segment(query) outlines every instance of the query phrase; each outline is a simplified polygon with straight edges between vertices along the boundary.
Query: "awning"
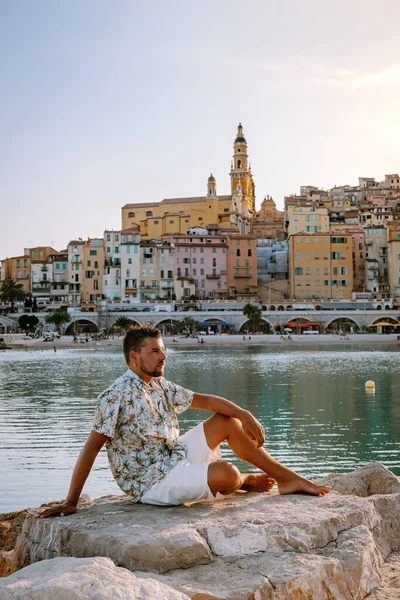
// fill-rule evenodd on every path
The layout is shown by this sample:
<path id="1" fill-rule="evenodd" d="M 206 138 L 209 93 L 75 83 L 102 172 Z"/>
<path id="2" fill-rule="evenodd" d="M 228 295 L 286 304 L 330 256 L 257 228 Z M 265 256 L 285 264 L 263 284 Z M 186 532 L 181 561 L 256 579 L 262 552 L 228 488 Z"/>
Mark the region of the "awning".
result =
<path id="1" fill-rule="evenodd" d="M 215 326 L 220 326 L 218 325 L 225 326 L 231 326 L 233 325 L 225 321 L 220 321 L 218 322 L 200 322 L 199 325 L 202 326 L 208 327 Z"/>
<path id="2" fill-rule="evenodd" d="M 291 321 L 286 323 L 285 323 L 284 327 L 303 327 L 316 326 L 320 326 L 323 325 L 319 322 L 301 322 Z"/>
<path id="3" fill-rule="evenodd" d="M 396 327 L 399 327 L 400 325 L 399 323 L 398 323 L 380 322 L 379 323 L 375 323 L 367 326 L 369 327 L 386 326 Z"/>

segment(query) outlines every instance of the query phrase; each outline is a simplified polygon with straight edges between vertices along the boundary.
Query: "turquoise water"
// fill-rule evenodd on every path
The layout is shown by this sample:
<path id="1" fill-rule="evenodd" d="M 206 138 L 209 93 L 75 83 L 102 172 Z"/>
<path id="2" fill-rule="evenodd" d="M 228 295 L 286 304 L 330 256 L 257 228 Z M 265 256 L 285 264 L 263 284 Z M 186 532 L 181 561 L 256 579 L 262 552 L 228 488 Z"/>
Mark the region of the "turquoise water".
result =
<path id="1" fill-rule="evenodd" d="M 400 353 L 392 352 L 335 350 L 331 351 L 285 351 L 267 350 L 256 346 L 238 348 L 174 348 L 168 351 L 166 377 L 196 391 L 224 396 L 253 412 L 266 428 L 266 446 L 273 456 L 304 475 L 313 478 L 332 472 L 344 472 L 371 461 L 380 461 L 400 476 L 399 442 L 400 438 L 399 364 Z M 0 513 L 37 505 L 66 495 L 72 470 L 80 450 L 90 430 L 97 395 L 126 369 L 120 350 L 86 348 L 69 350 L 3 351 L 0 355 Z M 95 497 L 111 493 L 120 493 L 109 472 L 106 455 L 102 450 L 83 491 Z M 208 412 L 189 410 L 180 417 L 182 432 L 208 417 Z M 228 448 L 223 448 L 223 455 L 243 469 L 252 470 L 231 455 Z M 376 391 L 372 394 L 365 391 L 365 381 L 370 379 L 376 383 Z"/>

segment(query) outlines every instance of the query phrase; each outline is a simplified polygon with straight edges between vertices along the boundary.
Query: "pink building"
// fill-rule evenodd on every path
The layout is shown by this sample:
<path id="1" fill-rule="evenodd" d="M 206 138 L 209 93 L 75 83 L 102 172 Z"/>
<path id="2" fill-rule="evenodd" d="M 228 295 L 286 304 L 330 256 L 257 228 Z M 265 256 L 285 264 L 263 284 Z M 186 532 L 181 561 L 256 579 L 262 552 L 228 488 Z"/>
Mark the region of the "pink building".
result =
<path id="1" fill-rule="evenodd" d="M 227 292 L 227 240 L 226 236 L 211 235 L 206 234 L 194 235 L 175 235 L 171 237 L 172 244 L 176 247 L 173 253 L 174 267 L 174 273 L 178 278 L 191 278 L 195 285 L 196 293 L 196 297 L 201 298 L 215 298 L 224 297 Z"/>

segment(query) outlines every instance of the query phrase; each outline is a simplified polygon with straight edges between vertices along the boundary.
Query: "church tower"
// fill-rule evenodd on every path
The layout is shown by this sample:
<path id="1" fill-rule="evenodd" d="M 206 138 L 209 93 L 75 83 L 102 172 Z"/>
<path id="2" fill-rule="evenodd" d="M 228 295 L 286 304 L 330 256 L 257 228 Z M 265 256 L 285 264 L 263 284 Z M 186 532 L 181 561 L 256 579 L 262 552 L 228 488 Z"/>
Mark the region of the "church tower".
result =
<path id="1" fill-rule="evenodd" d="M 234 195 L 239 183 L 243 196 L 243 201 L 246 205 L 246 210 L 251 220 L 255 211 L 255 187 L 251 170 L 248 160 L 247 146 L 247 142 L 243 134 L 243 128 L 241 123 L 239 123 L 237 134 L 233 147 L 234 151 L 231 167 L 230 175 L 231 181 L 231 194 Z"/>
<path id="2" fill-rule="evenodd" d="M 207 186 L 207 197 L 217 198 L 217 193 L 216 180 L 212 173 L 208 179 Z"/>

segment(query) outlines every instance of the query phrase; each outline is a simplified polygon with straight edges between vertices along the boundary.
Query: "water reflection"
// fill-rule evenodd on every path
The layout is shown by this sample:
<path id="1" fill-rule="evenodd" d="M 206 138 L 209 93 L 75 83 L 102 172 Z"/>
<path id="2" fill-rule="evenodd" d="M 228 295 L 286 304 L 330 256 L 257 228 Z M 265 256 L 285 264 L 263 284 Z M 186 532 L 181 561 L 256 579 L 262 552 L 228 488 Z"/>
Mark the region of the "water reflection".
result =
<path id="1" fill-rule="evenodd" d="M 381 461 L 400 475 L 398 448 L 400 436 L 399 379 L 399 354 L 394 352 L 319 351 L 313 352 L 266 351 L 258 346 L 242 348 L 174 348 L 169 351 L 166 376 L 186 387 L 227 397 L 253 412 L 266 428 L 268 449 L 277 458 L 301 473 L 315 478 L 329 472 L 345 471 L 373 460 Z M 120 350 L 86 349 L 4 352 L 0 356 L 0 512 L 36 505 L 54 498 L 65 496 L 71 472 L 78 453 L 91 427 L 96 396 L 126 369 Z M 106 457 L 102 451 L 84 491 L 96 496 L 119 491 L 109 472 Z M 190 410 L 182 415 L 181 423 L 183 432 L 207 417 L 206 412 Z M 365 391 L 365 382 L 372 378 L 376 386 L 374 395 Z M 226 447 L 223 454 L 244 469 L 244 464 L 233 458 Z"/>

